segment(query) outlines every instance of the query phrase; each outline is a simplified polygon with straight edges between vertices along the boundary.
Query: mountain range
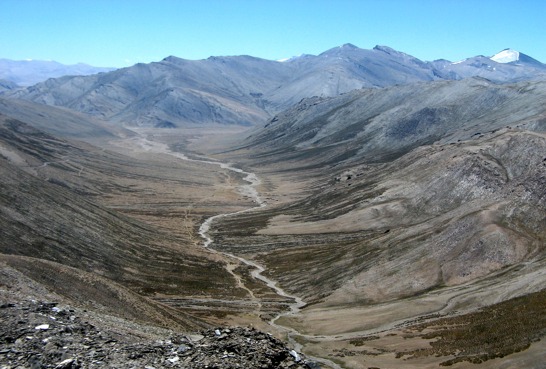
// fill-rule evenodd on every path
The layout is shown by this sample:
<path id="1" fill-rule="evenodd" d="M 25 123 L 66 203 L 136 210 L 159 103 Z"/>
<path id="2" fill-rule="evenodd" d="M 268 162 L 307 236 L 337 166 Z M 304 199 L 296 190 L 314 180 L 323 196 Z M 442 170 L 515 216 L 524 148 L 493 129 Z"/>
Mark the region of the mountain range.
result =
<path id="1" fill-rule="evenodd" d="M 82 63 L 71 65 L 66 65 L 53 61 L 31 60 L 18 60 L 0 59 L 0 81 L 7 81 L 17 86 L 29 86 L 46 80 L 50 78 L 56 78 L 69 75 L 75 76 L 80 75 L 88 75 L 111 71 L 116 68 L 95 67 Z"/>
<path id="2" fill-rule="evenodd" d="M 479 56 L 453 63 L 445 60 L 425 62 L 409 55 L 384 46 L 377 46 L 370 50 L 361 49 L 351 44 L 346 44 L 326 51 L 316 56 L 305 55 L 282 62 L 273 61 L 247 56 L 211 57 L 205 60 L 186 60 L 171 56 L 157 63 L 140 64 L 106 73 L 84 76 L 67 76 L 46 81 L 24 89 L 5 93 L 5 95 L 49 105 L 65 107 L 108 120 L 133 126 L 154 127 L 170 127 L 217 124 L 254 125 L 291 106 L 306 97 L 315 96 L 323 97 L 334 96 L 359 88 L 376 88 L 422 81 L 455 80 L 476 76 L 483 77 L 495 82 L 510 82 L 546 78 L 546 66 L 518 51 L 517 58 L 506 59 L 496 56 L 490 58 Z"/>
<path id="3" fill-rule="evenodd" d="M 507 49 L 491 57 L 479 56 L 453 63 L 445 60 L 426 62 L 381 45 L 367 51 L 347 43 L 316 56 L 304 55 L 280 62 L 245 56 L 220 57 L 191 61 L 174 57 L 99 74 L 53 78 L 25 88 L 7 86 L 0 98 L 0 319 L 0 359 L 15 367 L 104 365 L 99 359 L 116 352 L 124 358 L 116 367 L 152 366 L 225 367 L 258 334 L 231 341 L 235 327 L 204 332 L 199 329 L 221 326 L 253 326 L 289 341 L 294 349 L 285 355 L 285 367 L 348 369 L 373 368 L 433 368 L 455 364 L 459 368 L 534 368 L 543 366 L 546 343 L 546 92 L 545 65 L 519 52 Z M 77 348 L 70 338 L 79 325 L 98 334 Z M 267 368 L 274 352 L 264 347 L 267 356 L 253 361 Z M 83 316 L 106 333 L 105 338 L 90 325 L 75 317 Z M 192 359 L 199 349 L 205 353 L 198 363 Z M 313 360 L 302 362 L 298 349 Z M 21 355 L 25 347 L 35 354 Z"/>
<path id="4" fill-rule="evenodd" d="M 315 97 L 304 99 L 251 131 L 241 146 L 264 153 L 262 160 L 267 161 L 267 152 L 274 152 L 274 160 L 281 158 L 293 160 L 302 155 L 307 157 L 306 163 L 318 159 L 317 164 L 338 163 L 342 161 L 375 163 L 393 160 L 423 145 L 456 143 L 474 138 L 489 132 L 510 126 L 536 131 L 546 130 L 541 103 L 546 97 L 546 81 L 530 81 L 513 84 L 497 84 L 478 76 L 458 81 L 446 81 L 422 82 L 379 89 L 366 89 L 356 90 L 336 97 L 324 98 Z M 308 152 L 320 152 L 322 155 L 310 156 Z"/>

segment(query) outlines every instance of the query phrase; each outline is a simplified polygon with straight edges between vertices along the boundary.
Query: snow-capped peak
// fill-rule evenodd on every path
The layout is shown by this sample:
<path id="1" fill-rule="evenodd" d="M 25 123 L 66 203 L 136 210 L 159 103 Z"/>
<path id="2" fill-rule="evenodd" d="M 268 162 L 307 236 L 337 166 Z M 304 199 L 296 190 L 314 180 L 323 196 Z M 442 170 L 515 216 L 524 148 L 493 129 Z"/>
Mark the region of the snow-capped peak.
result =
<path id="1" fill-rule="evenodd" d="M 520 57 L 520 53 L 517 51 L 510 49 L 506 49 L 496 54 L 490 58 L 492 60 L 499 63 L 508 63 L 518 61 Z"/>
<path id="2" fill-rule="evenodd" d="M 455 65 L 460 64 L 466 61 L 467 60 L 469 59 L 464 59 L 459 61 L 450 63 L 453 65 Z"/>
<path id="3" fill-rule="evenodd" d="M 291 60 L 295 57 L 290 57 L 288 58 L 284 58 L 276 60 L 278 62 L 286 62 Z"/>
<path id="4" fill-rule="evenodd" d="M 275 61 L 283 63 L 285 62 L 289 62 L 300 58 L 306 55 L 302 53 L 302 54 L 295 56 L 294 56 L 287 58 L 279 59 Z"/>

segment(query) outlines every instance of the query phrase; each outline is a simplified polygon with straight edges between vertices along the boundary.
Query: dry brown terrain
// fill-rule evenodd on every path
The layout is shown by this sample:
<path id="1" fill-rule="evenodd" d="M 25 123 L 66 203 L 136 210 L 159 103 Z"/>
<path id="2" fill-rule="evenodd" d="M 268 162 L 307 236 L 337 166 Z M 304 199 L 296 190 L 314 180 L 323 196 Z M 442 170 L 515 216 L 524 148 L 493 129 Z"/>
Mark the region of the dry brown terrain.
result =
<path id="1" fill-rule="evenodd" d="M 23 121 L 0 115 L 0 197 L 2 230 L 0 287 L 4 296 L 48 295 L 117 319 L 186 332 L 213 325 L 251 325 L 283 338 L 326 368 L 436 368 L 445 364 L 457 368 L 538 368 L 543 364 L 545 327 L 546 237 L 546 143 L 544 111 L 534 104 L 513 127 L 497 121 L 509 107 L 491 119 L 482 117 L 489 107 L 457 108 L 487 121 L 484 132 L 464 119 L 465 127 L 440 139 L 429 137 L 411 143 L 407 136 L 427 133 L 418 125 L 427 121 L 451 128 L 452 111 L 425 108 L 401 118 L 397 106 L 388 117 L 368 118 L 366 128 L 398 117 L 403 121 L 375 138 L 351 125 L 336 131 L 338 122 L 361 113 L 357 108 L 342 110 L 368 93 L 374 99 L 383 92 L 367 91 L 343 97 L 334 111 L 313 120 L 312 133 L 321 136 L 315 143 L 301 126 L 293 130 L 308 141 L 290 148 L 278 147 L 268 139 L 254 146 L 243 139 L 251 133 L 230 126 L 201 129 L 141 129 L 82 142 L 46 134 Z M 470 87 L 488 91 L 483 101 L 515 102 L 521 107 L 531 86 L 490 87 L 488 82 L 472 80 Z M 288 125 L 298 120 L 293 115 L 313 116 L 327 110 L 322 99 L 310 99 L 280 117 Z M 373 149 L 377 159 L 368 160 L 354 136 Z M 245 178 L 252 173 L 259 178 L 255 194 Z M 398 137 L 399 148 L 384 147 L 384 139 Z M 469 86 L 456 85 L 459 95 Z M 439 88 L 453 88 L 445 82 Z"/>
<path id="2" fill-rule="evenodd" d="M 430 344 L 431 333 L 409 333 L 420 321 L 431 322 L 445 316 L 473 323 L 475 314 L 492 316 L 483 328 L 468 328 L 468 334 L 473 335 L 473 329 L 482 329 L 485 339 L 492 339 L 494 327 L 507 325 L 512 313 L 496 314 L 507 306 L 498 303 L 517 296 L 525 297 L 513 300 L 515 308 L 542 289 L 546 280 L 544 249 L 544 217 L 542 180 L 546 139 L 542 134 L 504 129 L 492 135 L 462 144 L 424 147 L 389 165 L 364 166 L 335 171 L 327 178 L 315 170 L 285 171 L 281 163 L 258 166 L 256 160 L 246 163 L 264 179 L 260 191 L 269 201 L 269 206 L 261 210 L 222 219 L 212 231 L 218 243 L 212 247 L 255 259 L 267 268 L 267 275 L 279 281 L 284 288 L 312 303 L 296 314 L 282 317 L 276 322 L 299 332 L 294 336 L 308 354 L 328 358 L 346 368 L 378 367 L 431 368 L 449 364 L 455 367 L 475 367 L 468 362 L 483 361 L 483 367 L 537 367 L 542 359 L 545 303 L 540 298 L 531 322 L 537 330 L 524 329 L 523 345 L 501 335 L 498 339 L 508 346 L 503 349 L 484 347 L 479 360 L 465 355 L 463 347 L 473 340 L 464 336 L 446 343 L 450 350 L 439 350 Z M 462 241 L 486 243 L 494 240 L 489 251 L 483 248 L 479 254 L 462 254 L 450 263 L 437 264 L 439 254 L 454 258 L 452 246 Z M 486 180 L 486 187 L 476 186 L 477 176 L 497 178 L 499 169 L 506 172 L 504 181 Z M 449 203 L 438 202 L 448 192 L 461 194 Z M 206 141 L 195 141 L 191 147 L 203 150 Z M 532 193 L 536 196 L 527 206 L 524 199 Z M 504 195 L 515 191 L 524 191 L 514 198 Z M 523 163 L 515 158 L 524 155 L 529 159 Z M 529 218 L 523 217 L 522 208 L 528 209 Z M 486 308 L 482 314 L 474 312 L 481 307 Z M 380 245 L 401 245 L 394 249 Z"/>

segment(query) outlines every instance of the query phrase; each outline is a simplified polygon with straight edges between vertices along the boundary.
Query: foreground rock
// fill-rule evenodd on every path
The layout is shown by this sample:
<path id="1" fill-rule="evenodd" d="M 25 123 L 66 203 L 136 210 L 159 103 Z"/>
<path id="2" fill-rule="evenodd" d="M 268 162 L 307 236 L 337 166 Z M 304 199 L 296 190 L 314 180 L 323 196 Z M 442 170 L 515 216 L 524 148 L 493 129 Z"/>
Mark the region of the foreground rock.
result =
<path id="1" fill-rule="evenodd" d="M 191 335 L 173 334 L 163 340 L 129 340 L 122 336 L 100 329 L 80 316 L 76 310 L 53 303 L 32 301 L 16 303 L 3 303 L 0 307 L 0 369 L 21 368 L 133 368 L 235 368 L 319 368 L 315 363 L 307 362 L 301 354 L 289 349 L 279 340 L 270 335 L 251 328 L 221 328 L 202 331 Z"/>

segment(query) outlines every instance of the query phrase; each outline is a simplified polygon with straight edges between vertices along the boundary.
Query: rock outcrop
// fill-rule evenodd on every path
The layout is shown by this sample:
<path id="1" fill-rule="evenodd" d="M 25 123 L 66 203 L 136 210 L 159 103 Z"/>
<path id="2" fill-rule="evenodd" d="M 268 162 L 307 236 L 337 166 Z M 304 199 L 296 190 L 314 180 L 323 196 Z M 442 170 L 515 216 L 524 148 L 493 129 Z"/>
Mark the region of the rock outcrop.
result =
<path id="1" fill-rule="evenodd" d="M 250 328 L 235 327 L 210 329 L 187 335 L 173 332 L 161 340 L 143 339 L 139 340 L 129 339 L 110 330 L 103 330 L 91 323 L 75 309 L 52 302 L 43 302 L 35 301 L 13 303 L 5 302 L 0 305 L 0 317 L 2 321 L 0 328 L 0 361 L 3 368 L 54 368 L 58 369 L 81 368 L 185 368 L 189 369 L 212 368 L 288 368 L 293 369 L 318 368 L 318 364 L 306 361 L 303 355 L 287 348 L 283 342 L 266 333 Z"/>

